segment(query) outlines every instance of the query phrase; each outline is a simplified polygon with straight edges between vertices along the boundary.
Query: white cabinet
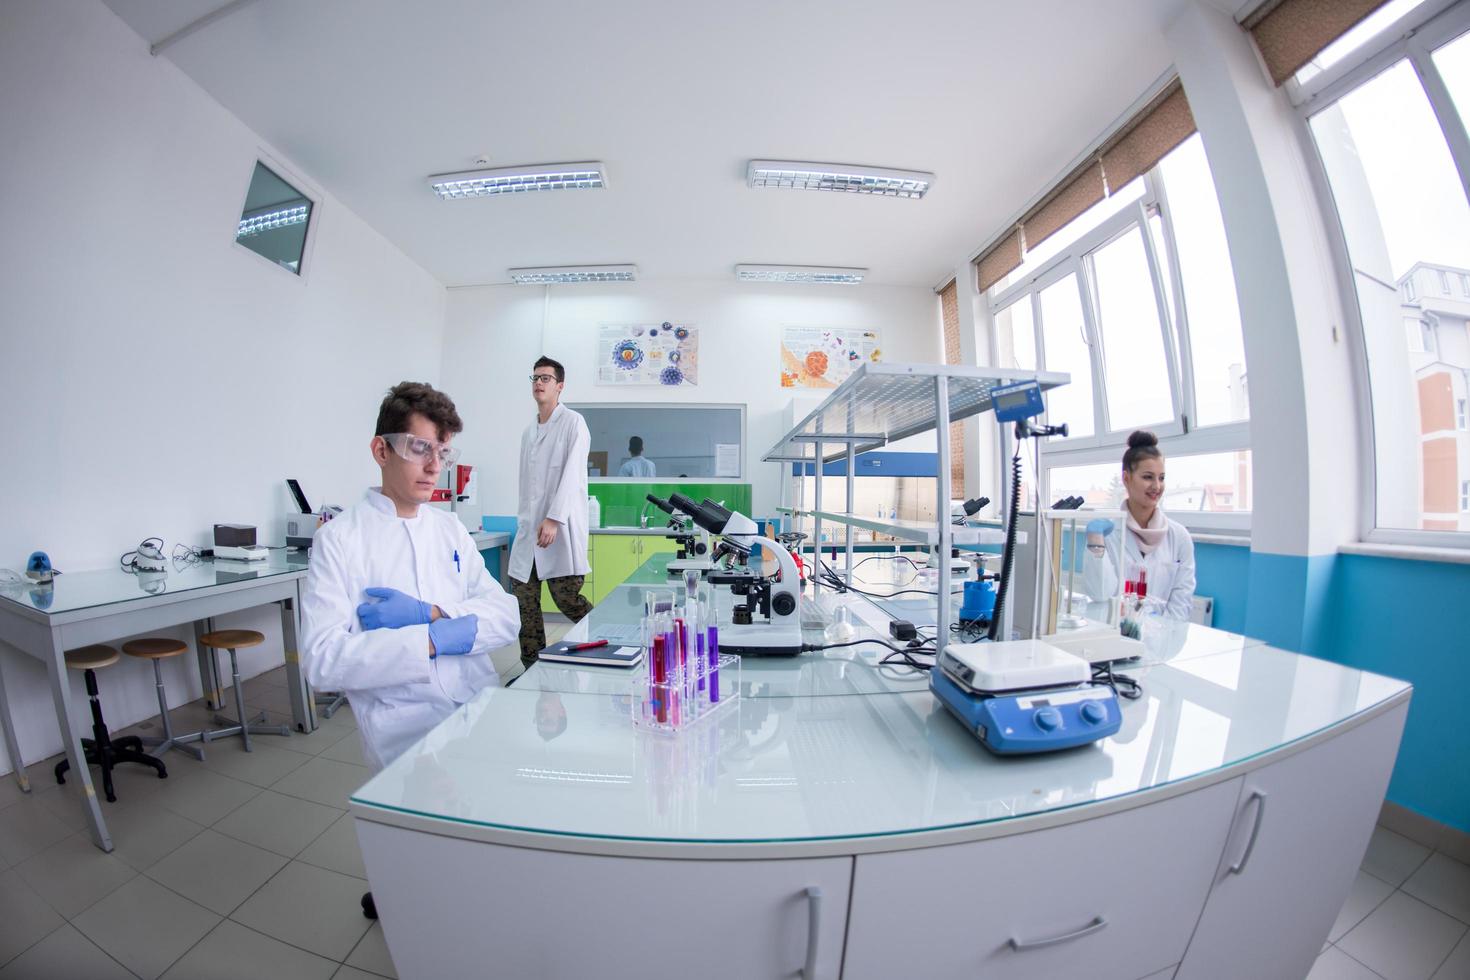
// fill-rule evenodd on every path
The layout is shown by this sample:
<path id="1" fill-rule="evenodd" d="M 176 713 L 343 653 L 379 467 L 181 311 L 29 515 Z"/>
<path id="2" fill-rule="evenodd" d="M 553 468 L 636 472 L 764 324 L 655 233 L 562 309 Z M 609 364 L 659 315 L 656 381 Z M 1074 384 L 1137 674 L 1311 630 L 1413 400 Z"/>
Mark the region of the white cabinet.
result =
<path id="1" fill-rule="evenodd" d="M 1232 827 L 1201 921 L 1177 974 L 1178 980 L 1203 980 L 1247 977 L 1298 980 L 1308 974 L 1348 893 L 1376 821 L 1396 755 L 1407 709 L 1406 704 L 1315 747 L 1245 775 Z"/>
<path id="2" fill-rule="evenodd" d="M 913 975 L 917 963 L 926 979 L 1000 980 L 1078 975 L 1094 980 L 1135 980 L 1168 969 L 1183 957 L 1225 842 L 1239 779 L 1135 809 L 1036 832 L 968 844 L 857 856 L 843 980 L 882 980 Z"/>
<path id="3" fill-rule="evenodd" d="M 714 861 L 619 858 L 517 848 L 436 836 L 358 820 L 358 832 L 390 951 L 402 980 L 492 976 L 531 980 L 535 978 L 655 978 L 699 977 L 703 980 L 770 978 L 835 980 L 839 975 L 853 858 Z M 802 974 L 810 959 L 813 972 Z"/>

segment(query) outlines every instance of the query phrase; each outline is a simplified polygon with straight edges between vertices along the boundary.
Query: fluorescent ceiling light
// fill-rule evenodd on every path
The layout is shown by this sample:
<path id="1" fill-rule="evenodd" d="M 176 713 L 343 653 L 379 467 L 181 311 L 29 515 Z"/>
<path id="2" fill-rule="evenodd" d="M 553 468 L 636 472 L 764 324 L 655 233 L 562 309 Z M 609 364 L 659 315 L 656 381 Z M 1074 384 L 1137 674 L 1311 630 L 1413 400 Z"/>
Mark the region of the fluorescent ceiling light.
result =
<path id="1" fill-rule="evenodd" d="M 606 186 L 606 175 L 600 161 L 511 167 L 434 175 L 426 179 L 433 191 L 444 199 L 458 199 L 492 195 L 525 193 L 539 191 L 600 188 Z"/>
<path id="2" fill-rule="evenodd" d="M 770 187 L 843 192 L 918 199 L 924 197 L 934 184 L 935 178 L 932 173 L 832 164 L 785 161 L 752 160 L 748 167 L 748 183 L 750 187 Z"/>
<path id="3" fill-rule="evenodd" d="M 736 265 L 736 278 L 740 281 L 821 284 L 861 284 L 869 270 L 861 268 L 767 265 L 743 265 Z"/>
<path id="4" fill-rule="evenodd" d="M 260 213 L 240 220 L 237 229 L 237 238 L 247 237 L 270 230 L 303 223 L 308 220 L 310 204 L 302 204 Z"/>
<path id="5" fill-rule="evenodd" d="M 600 265 L 526 268 L 515 268 L 508 270 L 513 283 L 524 285 L 599 282 L 630 282 L 636 279 L 636 265 Z"/>

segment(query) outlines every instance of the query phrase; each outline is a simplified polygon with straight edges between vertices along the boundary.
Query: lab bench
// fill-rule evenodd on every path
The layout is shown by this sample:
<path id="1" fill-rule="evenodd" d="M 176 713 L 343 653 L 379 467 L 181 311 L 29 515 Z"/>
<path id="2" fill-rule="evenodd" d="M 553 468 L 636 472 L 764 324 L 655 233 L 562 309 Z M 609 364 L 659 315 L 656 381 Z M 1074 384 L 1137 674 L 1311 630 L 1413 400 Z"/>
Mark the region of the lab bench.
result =
<path id="1" fill-rule="evenodd" d="M 486 690 L 352 795 L 352 808 L 387 942 L 402 977 L 475 975 L 490 965 L 506 976 L 771 977 L 1050 977 L 1083 972 L 1098 978 L 1305 976 L 1350 888 L 1382 803 L 1411 695 L 1410 685 L 1193 624 L 1157 622 L 1144 634 L 1145 654 L 1127 670 L 1142 683 L 1142 698 L 1124 703 L 1122 731 L 1085 748 L 1031 757 L 993 757 L 932 698 L 922 674 L 878 665 L 886 649 L 875 645 L 742 662 L 740 699 L 673 738 L 632 728 L 629 673 L 537 664 L 511 687 Z M 655 555 L 569 634 L 587 638 L 637 622 L 646 588 L 671 588 Z M 881 636 L 869 602 L 856 620 L 862 638 Z"/>

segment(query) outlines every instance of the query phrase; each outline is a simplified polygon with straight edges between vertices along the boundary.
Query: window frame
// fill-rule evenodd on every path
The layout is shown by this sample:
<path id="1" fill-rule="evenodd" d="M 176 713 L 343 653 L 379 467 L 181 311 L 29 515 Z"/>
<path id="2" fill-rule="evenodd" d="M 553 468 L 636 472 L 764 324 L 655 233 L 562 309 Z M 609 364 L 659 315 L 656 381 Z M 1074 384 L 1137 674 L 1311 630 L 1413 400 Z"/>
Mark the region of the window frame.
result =
<path id="1" fill-rule="evenodd" d="M 1309 119 L 1400 62 L 1406 60 L 1423 88 L 1470 203 L 1470 135 L 1433 60 L 1433 52 L 1470 31 L 1470 4 L 1460 0 L 1434 0 L 1406 14 L 1353 55 L 1304 84 L 1291 79 L 1283 86 L 1295 109 L 1296 136 L 1302 144 L 1310 178 L 1324 221 L 1353 360 L 1355 381 L 1360 392 L 1371 392 L 1365 328 L 1353 279 L 1351 257 L 1326 168 L 1310 130 Z M 1359 540 L 1366 543 L 1450 548 L 1470 550 L 1470 532 L 1378 527 L 1377 522 L 1377 483 L 1376 424 L 1371 397 L 1355 398 L 1358 446 L 1367 465 L 1359 465 Z M 1415 302 L 1415 276 L 1423 265 L 1415 264 L 1405 281 L 1408 302 Z"/>
<path id="2" fill-rule="evenodd" d="M 997 314 L 1018 302 L 1031 302 L 1033 341 L 1039 370 L 1047 370 L 1040 296 L 1045 289 L 1075 273 L 1080 296 L 1092 381 L 1093 416 L 1098 430 L 1091 436 L 1041 443 L 1036 480 L 1044 496 L 1050 493 L 1050 471 L 1057 468 L 1121 461 L 1129 431 L 1112 431 L 1107 402 L 1105 360 L 1108 353 L 1102 344 L 1092 255 L 1136 227 L 1140 230 L 1160 324 L 1173 417 L 1141 425 L 1155 432 L 1166 455 L 1197 455 L 1250 450 L 1250 419 L 1202 426 L 1195 425 L 1195 380 L 1182 273 L 1167 192 L 1158 164 L 1143 176 L 1144 192 L 1139 199 L 1067 245 L 1031 275 L 983 296 L 992 324 Z M 1192 512 L 1170 515 L 1192 530 L 1242 536 L 1250 534 L 1250 511 Z M 1016 448 L 1007 427 L 997 427 L 1001 461 L 1008 461 Z M 1150 225 L 1152 217 L 1159 217 L 1167 256 L 1160 256 Z M 991 363 L 999 363 L 999 340 L 993 329 L 990 338 Z"/>
<path id="3" fill-rule="evenodd" d="M 242 205 L 249 193 L 250 185 L 257 165 L 263 165 L 276 176 L 300 192 L 311 204 L 298 270 L 293 271 L 249 248 L 238 240 L 237 232 L 242 217 L 238 208 L 229 229 L 231 247 L 241 253 L 250 255 L 257 261 L 288 275 L 290 279 L 305 285 L 310 277 L 322 208 L 325 204 L 325 194 L 313 183 L 303 178 L 300 172 L 286 164 L 262 146 L 258 146 L 245 169 L 244 190 L 241 197 Z"/>

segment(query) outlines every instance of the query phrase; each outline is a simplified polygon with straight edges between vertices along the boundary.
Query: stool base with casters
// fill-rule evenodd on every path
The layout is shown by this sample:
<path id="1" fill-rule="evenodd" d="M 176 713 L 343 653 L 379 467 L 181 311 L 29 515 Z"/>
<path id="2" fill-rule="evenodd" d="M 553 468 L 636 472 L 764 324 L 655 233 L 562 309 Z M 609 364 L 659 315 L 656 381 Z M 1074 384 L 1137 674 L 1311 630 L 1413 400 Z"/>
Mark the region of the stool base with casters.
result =
<path id="1" fill-rule="evenodd" d="M 139 658 L 152 660 L 161 723 L 164 733 L 162 737 L 146 736 L 142 738 L 142 744 L 154 758 L 162 758 L 169 749 L 177 749 L 193 756 L 196 760 L 203 761 L 205 757 L 203 748 L 189 743 L 202 741 L 205 733 L 201 731 L 176 735 L 172 729 L 162 676 L 160 663 L 162 659 L 187 652 L 189 646 L 181 641 L 169 638 L 144 638 L 125 642 L 122 646 L 123 653 Z"/>
<path id="2" fill-rule="evenodd" d="M 230 656 L 232 681 L 238 715 L 238 723 L 224 728 L 203 732 L 203 740 L 207 743 L 221 738 L 240 735 L 246 751 L 252 751 L 250 740 L 251 734 L 268 734 L 288 737 L 291 733 L 289 726 L 268 724 L 266 712 L 262 711 L 247 719 L 237 659 L 237 649 L 258 645 L 264 641 L 263 634 L 250 630 L 221 630 L 199 636 L 199 642 L 212 650 L 226 649 Z M 220 714 L 215 714 L 214 719 L 217 724 L 226 724 L 231 720 Z"/>
<path id="3" fill-rule="evenodd" d="M 159 778 L 167 778 L 166 768 L 160 760 L 144 752 L 141 738 L 134 735 L 111 739 L 103 717 L 94 668 L 109 666 L 118 660 L 118 653 L 109 646 L 89 646 L 65 653 L 68 667 L 83 670 L 93 723 L 93 739 L 81 739 L 84 756 L 87 762 L 101 767 L 104 793 L 107 802 L 116 802 L 111 770 L 117 763 L 130 762 L 146 765 L 156 770 Z M 65 773 L 70 767 L 70 760 L 64 759 L 55 766 L 55 776 L 59 784 L 65 784 Z"/>

